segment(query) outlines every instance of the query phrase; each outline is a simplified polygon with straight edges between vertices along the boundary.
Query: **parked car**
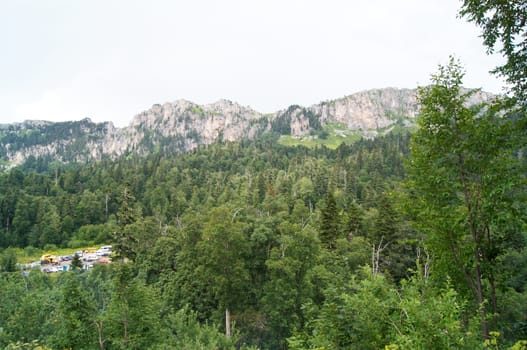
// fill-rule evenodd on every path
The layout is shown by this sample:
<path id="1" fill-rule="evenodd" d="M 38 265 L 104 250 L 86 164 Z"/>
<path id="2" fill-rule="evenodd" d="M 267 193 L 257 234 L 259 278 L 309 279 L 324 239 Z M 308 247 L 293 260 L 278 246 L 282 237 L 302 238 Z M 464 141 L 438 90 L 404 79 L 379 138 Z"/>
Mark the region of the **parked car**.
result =
<path id="1" fill-rule="evenodd" d="M 90 254 L 86 254 L 83 256 L 83 260 L 87 262 L 90 261 L 95 261 L 99 258 L 96 253 L 88 253 Z"/>
<path id="2" fill-rule="evenodd" d="M 97 256 L 110 256 L 111 254 L 111 250 L 107 250 L 99 249 L 96 253 Z"/>

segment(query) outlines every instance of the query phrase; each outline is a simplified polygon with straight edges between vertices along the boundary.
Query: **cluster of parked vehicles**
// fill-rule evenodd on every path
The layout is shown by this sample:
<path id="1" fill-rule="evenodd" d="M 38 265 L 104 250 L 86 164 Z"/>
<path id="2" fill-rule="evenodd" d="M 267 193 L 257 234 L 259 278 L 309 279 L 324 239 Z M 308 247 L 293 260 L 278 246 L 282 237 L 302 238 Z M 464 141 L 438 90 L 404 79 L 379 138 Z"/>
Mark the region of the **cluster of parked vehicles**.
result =
<path id="1" fill-rule="evenodd" d="M 85 250 L 81 252 L 76 252 L 76 253 L 83 261 L 87 262 L 96 261 L 100 259 L 102 257 L 110 257 L 110 256 L 112 252 L 112 246 L 107 245 L 109 246 L 103 246 L 98 249 L 96 248 L 88 248 Z"/>
<path id="2" fill-rule="evenodd" d="M 93 263 L 108 263 L 111 261 L 112 247 L 111 245 L 106 245 L 99 248 L 88 248 L 84 250 L 80 250 L 70 255 L 59 256 L 51 254 L 45 254 L 41 256 L 40 262 L 31 263 L 31 268 L 35 265 L 40 265 L 43 272 L 52 272 L 65 271 L 69 269 L 71 262 L 74 258 L 76 254 L 83 264 L 83 268 L 88 269 L 93 267 Z"/>

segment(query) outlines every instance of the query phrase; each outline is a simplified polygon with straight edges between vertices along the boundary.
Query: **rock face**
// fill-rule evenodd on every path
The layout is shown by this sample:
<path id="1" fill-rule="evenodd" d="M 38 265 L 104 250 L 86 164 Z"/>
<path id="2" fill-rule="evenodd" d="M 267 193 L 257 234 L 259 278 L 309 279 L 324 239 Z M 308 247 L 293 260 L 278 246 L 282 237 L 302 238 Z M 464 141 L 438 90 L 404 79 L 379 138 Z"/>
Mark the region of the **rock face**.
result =
<path id="1" fill-rule="evenodd" d="M 134 117 L 130 124 L 123 128 L 115 128 L 111 122 L 93 123 L 89 118 L 79 121 L 55 123 L 44 121 L 26 121 L 22 123 L 0 125 L 0 166 L 6 168 L 20 164 L 29 159 L 43 158 L 64 162 L 84 162 L 101 159 L 105 157 L 114 158 L 130 154 L 142 155 L 154 152 L 184 152 L 200 146 L 220 141 L 234 141 L 244 139 L 254 139 L 268 130 L 287 135 L 301 136 L 320 129 L 328 123 L 338 123 L 348 129 L 361 131 L 365 135 L 373 135 L 376 130 L 388 128 L 402 119 L 405 125 L 411 125 L 418 112 L 417 89 L 402 89 L 388 88 L 364 91 L 338 99 L 324 102 L 309 107 L 291 106 L 287 109 L 266 115 L 227 100 L 221 100 L 213 104 L 200 105 L 184 100 L 178 100 L 172 103 L 158 104 Z M 470 103 L 476 103 L 492 99 L 494 95 L 482 92 L 472 96 Z"/>
<path id="2" fill-rule="evenodd" d="M 387 88 L 360 92 L 340 99 L 327 102 L 311 107 L 315 113 L 321 115 L 321 122 L 338 122 L 346 125 L 349 130 L 368 130 L 384 128 L 394 123 L 394 119 L 398 117 L 413 119 L 418 114 L 417 94 L 417 90 L 403 89 Z"/>
<path id="3" fill-rule="evenodd" d="M 261 114 L 251 109 L 227 100 L 221 100 L 215 103 L 201 106 L 186 100 L 179 100 L 173 103 L 156 104 L 149 110 L 142 112 L 134 118 L 128 127 L 120 131 L 120 146 L 115 150 L 134 150 L 142 154 L 150 152 L 150 144 L 162 144 L 164 149 L 168 149 L 172 151 L 186 151 L 194 148 L 201 144 L 210 144 L 217 141 L 233 141 L 245 138 L 251 139 L 265 131 L 268 125 L 268 120 Z"/>

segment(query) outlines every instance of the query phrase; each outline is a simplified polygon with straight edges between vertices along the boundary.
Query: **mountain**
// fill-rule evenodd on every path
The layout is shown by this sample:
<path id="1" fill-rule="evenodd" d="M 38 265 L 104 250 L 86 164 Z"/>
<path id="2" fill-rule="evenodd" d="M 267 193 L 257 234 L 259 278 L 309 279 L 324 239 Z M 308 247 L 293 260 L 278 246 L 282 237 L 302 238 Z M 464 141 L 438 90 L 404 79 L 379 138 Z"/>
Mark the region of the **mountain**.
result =
<path id="1" fill-rule="evenodd" d="M 155 152 L 184 152 L 195 148 L 199 145 L 205 145 L 220 141 L 232 141 L 255 138 L 266 132 L 271 131 L 297 139 L 307 135 L 315 139 L 326 125 L 337 124 L 340 132 L 352 131 L 368 137 L 375 136 L 378 132 L 389 130 L 398 123 L 409 127 L 418 113 L 417 89 L 384 88 L 364 91 L 341 98 L 306 107 L 295 105 L 271 114 L 264 114 L 225 99 L 211 104 L 200 105 L 184 100 L 155 105 L 135 116 L 127 127 L 117 129 L 111 122 L 95 123 L 88 119 L 68 122 L 27 121 L 11 124 L 0 124 L 0 167 L 7 168 L 21 164 L 27 160 L 41 158 L 62 162 L 84 162 L 109 158 L 115 158 L 132 154 L 144 155 Z M 472 98 L 474 103 L 491 100 L 494 95 L 479 91 Z"/>
<path id="2" fill-rule="evenodd" d="M 7 167 L 21 164 L 31 157 L 38 158 L 48 158 L 65 162 L 84 162 L 102 158 L 106 151 L 105 147 L 118 131 L 111 122 L 99 123 L 94 123 L 87 118 L 79 121 L 63 122 L 53 122 L 33 120 L 10 124 L 0 124 L 0 165 Z"/>

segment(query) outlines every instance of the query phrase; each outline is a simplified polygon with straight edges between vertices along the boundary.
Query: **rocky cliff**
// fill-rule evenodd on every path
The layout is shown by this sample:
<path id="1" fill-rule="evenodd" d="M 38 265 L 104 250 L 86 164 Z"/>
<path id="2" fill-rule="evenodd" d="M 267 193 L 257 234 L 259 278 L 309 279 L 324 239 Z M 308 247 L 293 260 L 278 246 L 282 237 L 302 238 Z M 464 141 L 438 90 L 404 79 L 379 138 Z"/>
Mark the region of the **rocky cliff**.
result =
<path id="1" fill-rule="evenodd" d="M 327 123 L 337 123 L 351 130 L 359 131 L 366 135 L 375 135 L 376 130 L 388 128 L 402 119 L 406 125 L 410 125 L 418 112 L 417 89 L 402 89 L 388 88 L 364 91 L 348 96 L 307 107 L 295 106 L 267 115 L 224 99 L 208 105 L 200 105 L 182 99 L 171 103 L 157 104 L 135 116 L 129 125 L 123 128 L 115 128 L 111 122 L 95 123 L 88 118 L 80 121 L 55 123 L 43 121 L 26 121 L 22 123 L 0 125 L 0 146 L 1 166 L 5 168 L 20 164 L 32 157 L 65 162 L 84 162 L 101 159 L 105 157 L 114 158 L 130 154 L 142 155 L 154 152 L 182 152 L 190 150 L 200 145 L 205 145 L 220 141 L 234 141 L 244 139 L 253 139 L 267 131 L 273 131 L 284 135 L 301 136 L 323 128 Z M 482 92 L 474 95 L 471 102 L 475 103 L 490 100 L 494 95 Z"/>

